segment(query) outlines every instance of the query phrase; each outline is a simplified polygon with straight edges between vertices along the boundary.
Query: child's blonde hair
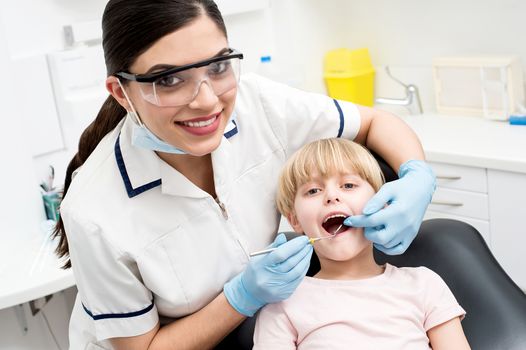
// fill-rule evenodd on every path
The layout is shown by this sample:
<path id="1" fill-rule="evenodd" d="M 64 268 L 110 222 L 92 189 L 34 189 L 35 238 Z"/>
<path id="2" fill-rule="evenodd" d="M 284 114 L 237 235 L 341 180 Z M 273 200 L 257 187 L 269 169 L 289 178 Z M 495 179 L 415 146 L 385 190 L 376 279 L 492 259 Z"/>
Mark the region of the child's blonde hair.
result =
<path id="1" fill-rule="evenodd" d="M 288 217 L 293 211 L 294 203 L 298 188 L 312 179 L 312 174 L 317 173 L 324 178 L 332 175 L 352 172 L 359 176 L 370 184 L 374 189 L 376 193 L 384 182 L 383 174 L 376 160 L 366 148 L 352 141 L 340 138 L 332 138 L 315 141 L 305 145 L 292 155 L 283 168 L 280 175 L 276 201 L 278 209 L 283 216 Z"/>

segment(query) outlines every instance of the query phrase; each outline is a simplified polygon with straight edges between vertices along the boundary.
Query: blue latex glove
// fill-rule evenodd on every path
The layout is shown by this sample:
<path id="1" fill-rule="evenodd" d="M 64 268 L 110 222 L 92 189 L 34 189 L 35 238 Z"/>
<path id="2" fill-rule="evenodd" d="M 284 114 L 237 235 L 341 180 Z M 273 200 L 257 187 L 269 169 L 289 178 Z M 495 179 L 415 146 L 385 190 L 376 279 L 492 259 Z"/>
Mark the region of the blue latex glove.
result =
<path id="1" fill-rule="evenodd" d="M 400 179 L 384 184 L 380 189 L 369 201 L 363 209 L 363 215 L 351 216 L 344 221 L 344 225 L 356 227 L 365 227 L 364 234 L 366 238 L 372 241 L 377 249 L 389 255 L 396 255 L 404 253 L 415 237 L 423 219 L 426 209 L 430 202 L 436 186 L 435 176 L 430 166 L 423 161 L 417 160 L 410 160 L 401 165 L 398 175 Z M 385 204 L 389 205 L 384 208 Z"/>
<path id="2" fill-rule="evenodd" d="M 244 271 L 225 284 L 224 293 L 230 304 L 240 313 L 246 316 L 251 316 L 266 304 L 281 301 L 287 298 L 293 293 L 308 271 L 313 248 L 306 236 L 295 238 L 287 242 L 285 234 L 279 234 L 270 247 L 277 247 L 277 249 L 266 255 L 253 257 Z"/>

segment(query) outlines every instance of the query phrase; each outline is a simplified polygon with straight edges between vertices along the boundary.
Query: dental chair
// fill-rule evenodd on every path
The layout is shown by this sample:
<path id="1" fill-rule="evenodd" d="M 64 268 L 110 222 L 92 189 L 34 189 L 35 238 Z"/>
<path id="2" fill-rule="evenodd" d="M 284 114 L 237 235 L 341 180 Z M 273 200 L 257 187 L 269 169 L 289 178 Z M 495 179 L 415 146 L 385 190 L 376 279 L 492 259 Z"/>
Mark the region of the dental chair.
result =
<path id="1" fill-rule="evenodd" d="M 404 254 L 396 256 L 386 255 L 376 250 L 374 252 L 376 261 L 380 264 L 387 262 L 398 267 L 407 266 L 426 266 L 441 276 L 452 291 L 459 303 L 468 312 L 462 323 L 465 334 L 473 350 L 526 350 L 526 295 L 510 278 L 495 259 L 479 232 L 469 224 L 460 221 L 448 219 L 432 219 L 423 222 L 416 238 Z M 222 341 L 216 349 L 251 349 L 253 344 L 252 340 L 256 317 L 248 319 Z M 396 179 L 396 175 L 385 162 L 377 158 L 387 180 Z M 314 253 L 307 275 L 311 276 L 318 272 L 320 267 L 318 257 Z"/>

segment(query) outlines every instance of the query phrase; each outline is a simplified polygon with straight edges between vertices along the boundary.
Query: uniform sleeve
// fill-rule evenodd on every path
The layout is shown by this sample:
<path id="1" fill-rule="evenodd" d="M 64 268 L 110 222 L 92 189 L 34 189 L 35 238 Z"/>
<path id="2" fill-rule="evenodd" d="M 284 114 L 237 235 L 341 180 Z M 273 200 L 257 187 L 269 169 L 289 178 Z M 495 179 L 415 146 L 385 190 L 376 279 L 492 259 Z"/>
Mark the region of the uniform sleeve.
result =
<path id="1" fill-rule="evenodd" d="M 263 350 L 272 349 L 278 350 L 297 349 L 296 345 L 298 334 L 282 307 L 282 303 L 276 303 L 274 304 L 269 304 L 260 311 L 257 318 L 254 335 L 254 345 L 253 350 Z"/>
<path id="2" fill-rule="evenodd" d="M 274 132 L 289 155 L 308 142 L 320 139 L 339 137 L 353 140 L 356 136 L 360 128 L 360 115 L 357 106 L 352 103 L 333 99 L 323 94 L 313 93 L 304 91 L 254 75 L 248 80 L 253 80 L 252 84 L 256 84 L 259 91 L 262 106 Z"/>
<path id="3" fill-rule="evenodd" d="M 132 258 L 120 252 L 105 239 L 103 233 L 98 226 L 72 214 L 67 210 L 63 210 L 61 214 L 65 223 L 73 271 L 83 308 L 86 313 L 93 321 L 97 340 L 101 340 L 116 337 L 125 337 L 143 334 L 154 328 L 158 321 L 158 315 L 151 293 L 142 282 L 136 266 Z"/>
<path id="4" fill-rule="evenodd" d="M 426 332 L 432 328 L 448 321 L 456 317 L 461 317 L 462 320 L 467 312 L 460 306 L 450 289 L 440 276 L 431 270 L 426 268 L 421 268 L 422 270 L 423 279 L 425 279 L 426 287 L 424 298 L 424 304 L 425 318 L 424 327 Z"/>

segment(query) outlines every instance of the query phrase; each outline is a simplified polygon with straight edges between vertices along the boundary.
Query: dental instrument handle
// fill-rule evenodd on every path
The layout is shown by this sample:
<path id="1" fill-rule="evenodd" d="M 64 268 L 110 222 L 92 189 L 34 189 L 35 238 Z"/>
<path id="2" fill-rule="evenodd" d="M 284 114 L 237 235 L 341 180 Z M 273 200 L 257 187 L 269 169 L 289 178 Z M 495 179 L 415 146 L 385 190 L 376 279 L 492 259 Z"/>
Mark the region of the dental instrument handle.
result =
<path id="1" fill-rule="evenodd" d="M 317 241 L 324 239 L 331 239 L 334 237 L 332 236 L 324 236 L 326 237 L 321 237 L 311 238 L 310 237 L 309 242 L 312 244 Z"/>
<path id="2" fill-rule="evenodd" d="M 267 254 L 273 251 L 278 248 L 271 248 L 267 249 L 250 253 L 249 256 L 252 257 L 261 255 L 266 254 Z"/>
<path id="3" fill-rule="evenodd" d="M 276 249 L 277 249 L 275 246 L 274 248 L 270 248 L 263 250 L 250 253 L 249 256 L 252 257 L 270 253 Z M 311 238 L 309 240 L 310 245 L 317 241 L 322 239 L 329 238 L 329 239 L 334 237 L 331 236 L 329 236 L 325 237 Z"/>

